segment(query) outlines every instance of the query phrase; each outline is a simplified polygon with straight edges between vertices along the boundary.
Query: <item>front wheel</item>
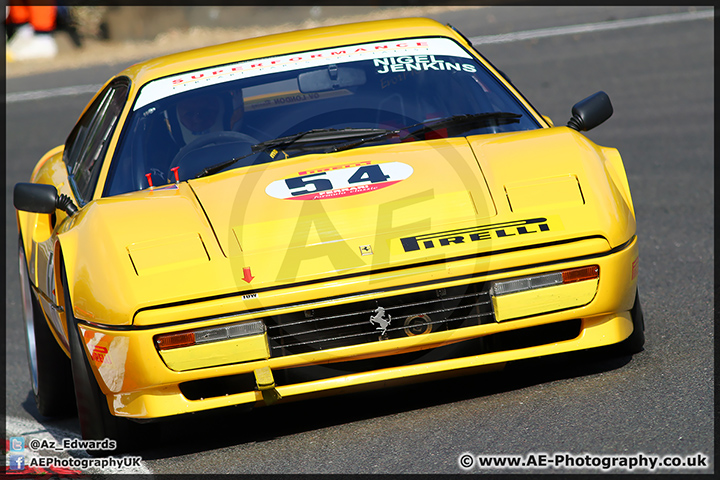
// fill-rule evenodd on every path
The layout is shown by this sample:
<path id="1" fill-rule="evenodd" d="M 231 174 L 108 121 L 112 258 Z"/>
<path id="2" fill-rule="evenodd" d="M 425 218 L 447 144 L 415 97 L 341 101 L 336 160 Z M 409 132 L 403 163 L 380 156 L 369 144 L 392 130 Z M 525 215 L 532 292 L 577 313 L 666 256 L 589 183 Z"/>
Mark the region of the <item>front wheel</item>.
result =
<path id="1" fill-rule="evenodd" d="M 72 372 L 75 388 L 75 393 L 82 437 L 87 440 L 102 440 L 108 438 L 116 441 L 116 450 L 86 450 L 92 455 L 106 455 L 123 452 L 138 446 L 134 443 L 139 437 L 138 430 L 140 426 L 127 419 L 117 417 L 111 414 L 108 405 L 107 399 L 99 387 L 89 363 L 80 335 L 77 321 L 74 317 L 67 286 L 66 274 L 63 267 L 62 275 L 71 359 Z"/>
<path id="2" fill-rule="evenodd" d="M 19 247 L 19 269 L 25 336 L 32 389 L 37 408 L 41 415 L 48 417 L 71 415 L 75 412 L 75 401 L 70 361 L 65 353 L 58 344 L 47 322 L 31 286 L 24 249 L 20 238 Z"/>

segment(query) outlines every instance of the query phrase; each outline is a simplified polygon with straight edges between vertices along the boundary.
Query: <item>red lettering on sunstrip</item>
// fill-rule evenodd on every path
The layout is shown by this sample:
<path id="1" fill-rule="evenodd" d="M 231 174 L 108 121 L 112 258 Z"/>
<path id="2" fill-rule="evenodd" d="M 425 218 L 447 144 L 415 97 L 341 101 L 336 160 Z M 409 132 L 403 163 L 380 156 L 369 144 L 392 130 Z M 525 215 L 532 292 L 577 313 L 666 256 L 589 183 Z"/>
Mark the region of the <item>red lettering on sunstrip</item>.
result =
<path id="1" fill-rule="evenodd" d="M 268 62 L 263 62 L 250 64 L 250 66 L 245 68 L 241 65 L 233 66 L 228 72 L 236 72 L 244 70 L 246 68 L 261 68 L 270 65 L 275 65 L 279 63 L 275 60 Z M 414 45 L 404 42 L 396 43 L 392 48 L 401 48 L 428 47 L 428 42 L 424 41 L 417 41 Z M 205 73 L 191 75 L 190 79 L 184 78 L 172 79 L 172 86 L 181 84 L 191 80 L 197 80 L 205 78 Z M 301 56 L 289 58 L 286 62 L 298 62 L 309 59 Z M 324 59 L 327 53 L 310 54 L 310 59 Z M 348 55 L 347 50 L 329 52 L 329 56 L 344 55 Z M 392 47 L 387 44 L 382 44 L 371 47 L 376 50 L 387 49 Z M 207 75 L 215 76 L 227 73 L 224 69 L 213 71 Z M 351 52 L 354 53 L 368 52 L 368 48 L 360 47 Z"/>

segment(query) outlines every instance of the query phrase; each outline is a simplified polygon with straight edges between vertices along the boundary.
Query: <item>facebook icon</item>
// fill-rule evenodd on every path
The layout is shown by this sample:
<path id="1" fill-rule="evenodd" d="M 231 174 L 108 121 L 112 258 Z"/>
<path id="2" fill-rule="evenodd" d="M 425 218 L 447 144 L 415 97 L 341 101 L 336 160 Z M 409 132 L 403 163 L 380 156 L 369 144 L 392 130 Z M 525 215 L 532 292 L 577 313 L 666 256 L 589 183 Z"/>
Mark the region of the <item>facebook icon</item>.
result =
<path id="1" fill-rule="evenodd" d="M 10 455 L 9 460 L 10 465 L 9 466 L 11 470 L 23 470 L 25 467 L 25 462 L 24 455 Z"/>

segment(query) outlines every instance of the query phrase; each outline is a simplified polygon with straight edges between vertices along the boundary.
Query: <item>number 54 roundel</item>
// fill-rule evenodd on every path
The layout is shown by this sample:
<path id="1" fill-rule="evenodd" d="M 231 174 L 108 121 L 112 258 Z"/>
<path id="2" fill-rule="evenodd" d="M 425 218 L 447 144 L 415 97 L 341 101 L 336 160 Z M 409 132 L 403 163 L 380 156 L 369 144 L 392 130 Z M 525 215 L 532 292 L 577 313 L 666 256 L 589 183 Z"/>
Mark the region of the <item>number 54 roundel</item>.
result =
<path id="1" fill-rule="evenodd" d="M 283 199 L 310 200 L 345 197 L 373 191 L 390 186 L 408 178 L 413 174 L 413 168 L 409 165 L 399 162 L 389 162 L 380 164 L 369 164 L 335 167 L 317 170 L 312 173 L 304 172 L 298 176 L 275 181 L 266 187 L 266 193 L 274 198 Z"/>

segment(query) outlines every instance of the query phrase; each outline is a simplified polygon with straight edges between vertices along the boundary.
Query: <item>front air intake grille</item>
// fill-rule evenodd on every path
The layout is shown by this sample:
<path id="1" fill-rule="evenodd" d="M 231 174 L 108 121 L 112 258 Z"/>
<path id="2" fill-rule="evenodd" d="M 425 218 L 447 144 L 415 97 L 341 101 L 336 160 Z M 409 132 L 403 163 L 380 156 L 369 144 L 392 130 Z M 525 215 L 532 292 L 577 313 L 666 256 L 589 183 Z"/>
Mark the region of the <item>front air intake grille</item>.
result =
<path id="1" fill-rule="evenodd" d="M 272 357 L 282 356 L 411 336 L 475 325 L 491 323 L 495 321 L 488 287 L 483 284 L 473 284 L 389 297 L 266 317 L 266 322 Z"/>

